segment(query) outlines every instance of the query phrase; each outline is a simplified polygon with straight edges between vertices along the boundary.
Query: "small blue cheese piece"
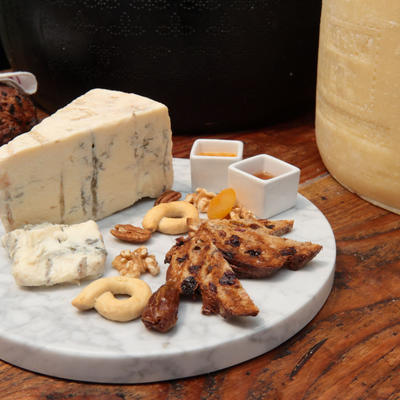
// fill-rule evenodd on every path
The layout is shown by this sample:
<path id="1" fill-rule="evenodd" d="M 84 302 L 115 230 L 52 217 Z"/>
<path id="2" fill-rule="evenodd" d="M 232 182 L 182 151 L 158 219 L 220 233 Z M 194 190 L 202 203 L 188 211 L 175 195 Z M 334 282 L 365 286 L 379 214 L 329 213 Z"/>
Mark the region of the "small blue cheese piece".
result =
<path id="1" fill-rule="evenodd" d="M 45 222 L 64 224 L 79 223 L 90 219 L 98 220 L 130 206 L 143 197 L 158 197 L 162 192 L 171 187 L 173 182 L 171 126 L 167 107 L 153 100 L 134 94 L 102 89 L 93 89 L 44 120 L 27 133 L 20 135 L 6 145 L 0 147 L 0 217 L 6 231 L 22 227 L 26 224 L 37 224 Z"/>
<path id="2" fill-rule="evenodd" d="M 47 223 L 36 225 L 27 225 L 21 229 L 17 229 L 6 234 L 2 238 L 2 243 L 12 261 L 12 274 L 17 284 L 21 286 L 50 286 L 68 282 L 77 283 L 83 279 L 96 278 L 104 274 L 104 267 L 107 254 L 104 245 L 103 239 L 96 222 L 90 220 L 81 224 L 69 225 L 58 225 Z"/>

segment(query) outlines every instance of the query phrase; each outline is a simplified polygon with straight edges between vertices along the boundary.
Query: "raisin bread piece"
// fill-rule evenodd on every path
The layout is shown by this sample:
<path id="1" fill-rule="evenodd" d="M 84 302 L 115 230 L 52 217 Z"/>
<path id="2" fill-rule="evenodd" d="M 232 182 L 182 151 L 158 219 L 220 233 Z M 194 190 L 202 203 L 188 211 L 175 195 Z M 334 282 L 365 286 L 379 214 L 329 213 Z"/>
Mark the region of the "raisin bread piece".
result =
<path id="1" fill-rule="evenodd" d="M 200 294 L 203 301 L 202 314 L 218 314 L 225 318 L 237 316 L 256 316 L 259 311 L 243 287 L 230 266 L 219 251 L 208 238 L 195 235 L 197 237 L 177 239 L 177 244 L 172 247 L 166 256 L 166 262 L 170 264 L 167 273 L 166 282 L 154 293 L 142 315 L 142 320 L 146 327 L 163 332 L 172 328 L 176 324 L 179 303 L 176 299 L 177 293 L 187 296 L 196 297 Z"/>
<path id="2" fill-rule="evenodd" d="M 206 224 L 208 230 L 221 230 L 248 231 L 246 230 L 255 231 L 259 233 L 277 236 L 281 236 L 293 230 L 294 220 L 280 220 L 258 219 L 236 219 L 238 220 L 227 219 L 194 220 L 190 218 L 188 220 L 189 233 L 193 234 L 198 230 L 202 224 Z"/>
<path id="3" fill-rule="evenodd" d="M 273 230 L 261 227 L 254 229 L 250 226 L 238 225 L 237 221 L 227 220 L 207 220 L 202 222 L 195 233 L 196 236 L 209 237 L 215 245 L 221 252 L 223 256 L 231 265 L 233 270 L 239 278 L 261 278 L 269 276 L 273 274 L 282 268 L 287 268 L 293 270 L 301 269 L 305 265 L 318 254 L 323 246 L 309 242 L 302 242 L 273 235 Z M 274 224 L 277 228 L 278 223 Z"/>
<path id="4" fill-rule="evenodd" d="M 230 265 L 226 261 L 220 252 L 207 236 L 197 235 L 189 239 L 178 239 L 178 243 L 167 253 L 166 262 L 170 263 L 167 273 L 167 281 L 174 281 L 179 287 L 181 294 L 194 297 L 199 293 L 201 294 L 203 305 L 202 313 L 207 314 L 219 314 L 225 318 L 236 316 L 256 315 L 258 310 L 244 289 L 235 275 Z"/>

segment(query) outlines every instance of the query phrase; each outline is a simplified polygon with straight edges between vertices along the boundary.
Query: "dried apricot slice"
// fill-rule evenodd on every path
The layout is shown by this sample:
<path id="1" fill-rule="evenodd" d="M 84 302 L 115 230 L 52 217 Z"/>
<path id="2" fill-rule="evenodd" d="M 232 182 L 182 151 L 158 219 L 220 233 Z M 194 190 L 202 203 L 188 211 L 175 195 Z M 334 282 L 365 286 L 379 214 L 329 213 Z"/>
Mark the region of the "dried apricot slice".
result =
<path id="1" fill-rule="evenodd" d="M 207 214 L 209 219 L 221 219 L 228 215 L 236 203 L 236 194 L 233 188 L 225 188 L 221 192 L 211 199 L 209 204 Z"/>

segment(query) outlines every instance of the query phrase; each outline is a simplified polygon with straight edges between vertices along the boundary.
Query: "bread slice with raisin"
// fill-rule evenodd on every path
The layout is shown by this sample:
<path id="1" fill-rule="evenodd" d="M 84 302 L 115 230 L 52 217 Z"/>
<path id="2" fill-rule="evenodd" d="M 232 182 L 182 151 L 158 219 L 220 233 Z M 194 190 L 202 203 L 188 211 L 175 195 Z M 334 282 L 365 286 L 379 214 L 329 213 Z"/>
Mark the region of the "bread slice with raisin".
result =
<path id="1" fill-rule="evenodd" d="M 193 234 L 197 231 L 203 222 L 207 222 L 207 227 L 211 230 L 217 229 L 220 230 L 229 230 L 244 231 L 242 230 L 258 231 L 259 233 L 277 236 L 281 236 L 293 230 L 294 220 L 279 220 L 257 219 L 240 219 L 236 220 L 228 219 L 218 219 L 202 220 L 198 219 L 194 220 L 189 218 L 188 221 L 189 232 Z"/>
<path id="2" fill-rule="evenodd" d="M 159 288 L 152 296 L 142 315 L 142 320 L 146 327 L 162 332 L 166 332 L 174 326 L 177 320 L 179 301 L 176 297 L 177 293 L 188 296 L 195 297 L 201 293 L 203 305 L 202 314 L 218 314 L 225 318 L 236 316 L 256 316 L 259 311 L 239 281 L 229 264 L 208 237 L 197 236 L 190 238 L 178 238 L 176 244 L 168 251 L 165 261 L 170 264 L 167 271 L 166 283 Z"/>
<path id="3" fill-rule="evenodd" d="M 196 298 L 199 294 L 199 285 L 197 277 L 198 272 L 201 267 L 202 260 L 202 256 L 190 238 L 179 237 L 181 238 L 176 239 L 176 243 L 166 254 L 164 262 L 169 264 L 166 275 L 166 281 L 173 282 L 179 290 L 180 294 L 194 298 Z"/>
<path id="4" fill-rule="evenodd" d="M 198 251 L 202 258 L 201 268 L 196 272 L 203 303 L 202 312 L 205 314 L 218 314 L 225 318 L 229 318 L 235 316 L 253 316 L 257 315 L 259 311 L 241 284 L 239 280 L 229 264 L 224 258 L 221 253 L 208 237 L 197 236 L 191 239 L 193 242 L 193 250 Z"/>
<path id="5" fill-rule="evenodd" d="M 195 236 L 199 235 L 203 237 L 210 237 L 215 246 L 220 250 L 224 257 L 231 265 L 233 270 L 239 278 L 261 278 L 269 276 L 273 274 L 281 268 L 287 268 L 293 270 L 301 269 L 305 265 L 318 254 L 322 247 L 318 244 L 314 244 L 310 242 L 301 242 L 276 236 L 269 233 L 270 229 L 260 227 L 254 230 L 251 226 L 239 225 L 234 220 L 206 220 L 201 223 L 197 230 Z"/>
<path id="6" fill-rule="evenodd" d="M 181 263 L 186 259 L 186 255 L 190 247 L 190 239 L 181 237 L 176 239 L 176 243 L 166 254 L 165 259 L 165 263 L 170 263 L 174 257 L 174 262 L 168 267 L 166 282 L 156 291 L 152 294 L 147 305 L 142 313 L 141 320 L 148 329 L 152 329 L 163 333 L 168 331 L 175 326 L 178 318 L 178 312 L 181 294 L 191 295 L 194 296 L 198 287 L 197 281 L 191 277 L 191 273 L 188 268 L 189 266 L 186 262 L 186 268 L 182 268 Z"/>
<path id="7" fill-rule="evenodd" d="M 206 314 L 218 313 L 225 318 L 233 316 L 239 316 L 256 315 L 258 310 L 242 286 L 229 264 L 224 258 L 222 254 L 207 236 L 196 235 L 195 237 L 185 239 L 181 238 L 177 240 L 177 244 L 167 253 L 166 262 L 170 263 L 167 272 L 167 281 L 174 281 L 182 294 L 187 296 L 196 297 L 196 294 L 200 293 L 202 298 L 203 304 L 202 312 Z"/>

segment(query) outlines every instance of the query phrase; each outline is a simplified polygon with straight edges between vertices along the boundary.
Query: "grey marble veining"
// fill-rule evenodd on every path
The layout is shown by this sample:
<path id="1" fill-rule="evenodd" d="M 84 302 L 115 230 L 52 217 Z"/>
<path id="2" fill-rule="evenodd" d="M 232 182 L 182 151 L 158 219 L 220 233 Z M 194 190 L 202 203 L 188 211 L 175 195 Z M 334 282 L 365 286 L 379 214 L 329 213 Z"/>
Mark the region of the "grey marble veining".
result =
<path id="1" fill-rule="evenodd" d="M 287 236 L 294 239 L 312 241 L 323 245 L 323 250 L 301 271 L 282 270 L 271 278 L 256 280 L 242 280 L 243 285 L 260 310 L 259 315 L 226 321 L 218 316 L 206 316 L 201 314 L 201 302 L 181 301 L 177 326 L 166 334 L 148 331 L 139 320 L 123 323 L 109 322 L 94 311 L 79 312 L 70 303 L 88 282 L 80 286 L 68 285 L 49 288 L 23 289 L 16 285 L 11 274 L 11 267 L 4 248 L 0 247 L 0 294 L 2 305 L 0 309 L 0 358 L 10 363 L 36 372 L 69 379 L 97 382 L 120 383 L 140 383 L 186 377 L 213 371 L 239 363 L 269 351 L 291 337 L 309 322 L 323 305 L 330 292 L 333 280 L 336 251 L 334 235 L 329 224 L 321 212 L 308 200 L 298 194 L 296 206 L 274 218 L 292 218 L 296 221 L 293 231 Z M 129 223 L 140 225 L 143 215 L 152 206 L 153 200 L 145 200 L 99 222 L 108 253 L 105 276 L 118 275 L 111 267 L 111 260 L 123 249 L 133 247 L 116 240 L 108 231 L 117 223 Z M 155 233 L 146 245 L 151 253 L 155 254 L 161 267 L 161 273 L 157 278 L 147 274 L 141 276 L 154 291 L 165 281 L 166 266 L 163 262 L 165 253 L 174 242 L 174 237 Z M 189 160 L 174 159 L 175 179 L 174 190 L 190 192 L 190 171 Z M 5 232 L 0 227 L 0 236 Z"/>

